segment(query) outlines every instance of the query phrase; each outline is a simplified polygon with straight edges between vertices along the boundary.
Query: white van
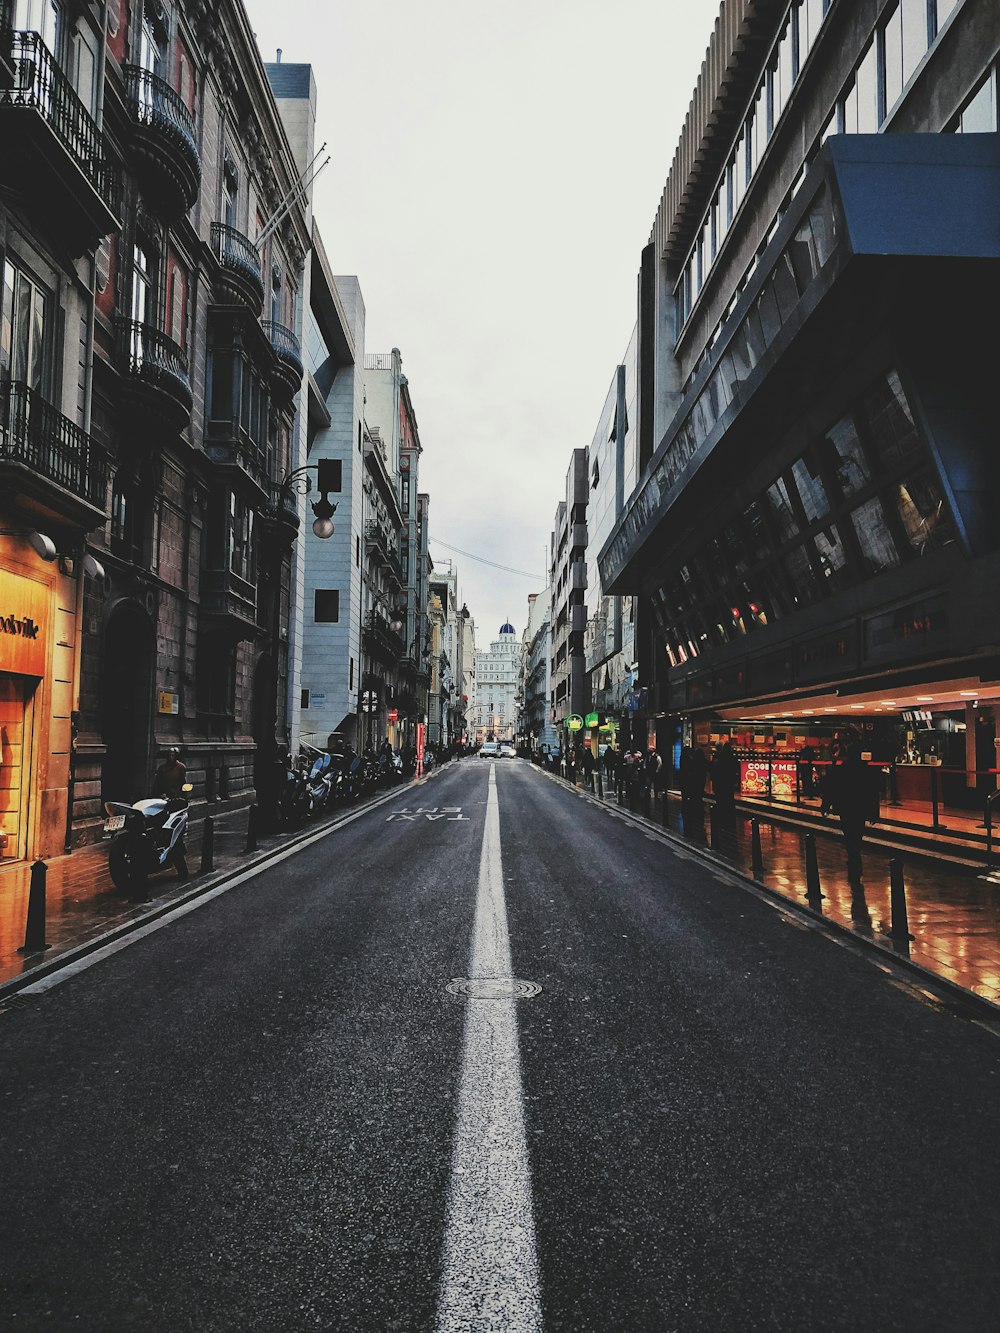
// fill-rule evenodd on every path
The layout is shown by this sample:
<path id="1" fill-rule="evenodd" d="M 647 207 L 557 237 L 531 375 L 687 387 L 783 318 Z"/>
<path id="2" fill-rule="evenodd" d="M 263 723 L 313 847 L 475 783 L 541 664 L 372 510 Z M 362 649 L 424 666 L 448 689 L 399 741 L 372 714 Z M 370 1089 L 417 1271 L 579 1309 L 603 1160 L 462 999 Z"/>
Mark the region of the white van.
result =
<path id="1" fill-rule="evenodd" d="M 479 757 L 484 758 L 498 758 L 500 755 L 500 745 L 496 742 L 485 742 L 481 747 L 479 751 Z"/>

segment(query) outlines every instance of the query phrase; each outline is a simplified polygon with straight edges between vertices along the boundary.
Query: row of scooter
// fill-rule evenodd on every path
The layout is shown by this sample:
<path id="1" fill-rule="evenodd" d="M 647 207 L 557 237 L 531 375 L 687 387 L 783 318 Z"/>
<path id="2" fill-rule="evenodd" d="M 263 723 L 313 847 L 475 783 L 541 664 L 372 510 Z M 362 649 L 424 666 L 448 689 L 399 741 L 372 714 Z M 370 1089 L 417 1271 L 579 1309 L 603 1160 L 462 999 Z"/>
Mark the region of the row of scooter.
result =
<path id="1" fill-rule="evenodd" d="M 279 806 L 282 823 L 287 827 L 295 827 L 340 803 L 345 804 L 374 794 L 413 776 L 414 768 L 405 764 L 401 756 L 385 746 L 378 754 L 370 748 L 359 754 L 348 744 L 336 751 L 322 750 L 303 742 L 295 759 L 288 757 Z"/>

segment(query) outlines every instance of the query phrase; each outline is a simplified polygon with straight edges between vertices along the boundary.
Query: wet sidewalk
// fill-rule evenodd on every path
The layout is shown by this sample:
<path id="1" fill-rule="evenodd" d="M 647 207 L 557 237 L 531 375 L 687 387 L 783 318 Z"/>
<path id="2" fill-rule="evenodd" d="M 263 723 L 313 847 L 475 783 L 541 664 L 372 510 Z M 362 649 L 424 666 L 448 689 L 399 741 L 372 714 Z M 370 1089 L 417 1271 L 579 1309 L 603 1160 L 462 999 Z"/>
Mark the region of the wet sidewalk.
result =
<path id="1" fill-rule="evenodd" d="M 835 818 L 797 828 L 767 822 L 763 808 L 758 817 L 765 886 L 806 906 L 805 834 L 814 833 L 823 899 L 818 904 L 821 914 L 863 938 L 874 941 L 975 995 L 1000 1005 L 1000 874 L 995 882 L 974 870 L 935 859 L 924 851 L 910 855 L 894 851 L 891 856 L 902 863 L 911 940 L 905 943 L 891 938 L 890 856 L 866 843 L 863 856 L 863 889 L 852 891 L 847 879 L 845 850 Z M 639 792 L 621 806 L 668 830 L 693 846 L 700 846 L 749 877 L 753 877 L 751 816 L 739 809 L 727 827 L 718 826 L 710 800 L 686 819 L 679 798 Z M 605 790 L 603 802 L 618 808 L 616 793 Z"/>

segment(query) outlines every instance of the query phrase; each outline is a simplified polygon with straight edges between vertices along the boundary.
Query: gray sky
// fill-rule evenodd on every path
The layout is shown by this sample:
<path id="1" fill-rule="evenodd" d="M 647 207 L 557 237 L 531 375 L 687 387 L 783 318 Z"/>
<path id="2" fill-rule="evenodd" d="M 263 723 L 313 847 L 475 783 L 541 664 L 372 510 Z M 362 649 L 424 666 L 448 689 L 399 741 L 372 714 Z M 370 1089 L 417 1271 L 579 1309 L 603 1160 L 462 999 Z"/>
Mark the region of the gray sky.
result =
<path id="1" fill-rule="evenodd" d="M 452 558 L 458 565 L 460 590 L 476 620 L 478 647 L 485 647 L 508 616 L 520 633 L 527 619 L 527 594 L 544 586 L 545 551 L 573 449 L 590 443 L 615 367 L 624 355 L 635 321 L 637 269 L 719 8 L 717 0 L 508 0 L 502 5 L 450 0 L 345 0 L 321 8 L 312 0 L 246 0 L 263 58 L 312 63 L 318 86 L 317 145 L 325 139 L 333 160 L 316 182 L 315 210 L 334 272 L 358 274 L 366 306 L 368 352 L 400 347 L 424 447 L 419 484 L 430 496 L 430 537 L 519 570 L 537 571 L 537 581 L 506 574 L 431 543 L 436 563 Z"/>

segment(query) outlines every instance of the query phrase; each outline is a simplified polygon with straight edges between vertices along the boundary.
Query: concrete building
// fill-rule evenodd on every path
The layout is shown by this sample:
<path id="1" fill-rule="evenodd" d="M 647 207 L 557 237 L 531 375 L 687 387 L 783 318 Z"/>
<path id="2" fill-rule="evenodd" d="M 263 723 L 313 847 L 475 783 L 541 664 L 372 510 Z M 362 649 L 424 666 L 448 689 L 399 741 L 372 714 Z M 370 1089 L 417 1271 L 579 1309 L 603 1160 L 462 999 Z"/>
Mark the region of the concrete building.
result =
<path id="1" fill-rule="evenodd" d="M 519 714 L 518 698 L 522 690 L 521 644 L 513 625 L 506 621 L 500 628 L 498 637 L 492 641 L 489 651 L 480 651 L 477 656 L 477 700 L 475 718 L 476 744 L 489 739 L 514 742 Z"/>
<path id="2" fill-rule="evenodd" d="M 310 300 L 303 343 L 307 374 L 308 465 L 331 473 L 331 501 L 337 504 L 334 536 L 320 540 L 306 524 L 304 537 L 303 602 L 300 695 L 300 736 L 307 744 L 323 747 L 331 732 L 339 731 L 356 746 L 361 742 L 358 703 L 362 650 L 362 560 L 366 554 L 364 534 L 365 488 L 364 420 L 365 416 L 365 308 L 357 277 L 333 277 L 320 234 L 314 228 L 311 264 Z"/>
<path id="3" fill-rule="evenodd" d="M 638 655 L 660 744 L 688 739 L 706 749 L 732 736 L 755 778 L 765 763 L 769 789 L 799 800 L 800 754 L 830 759 L 848 734 L 889 771 L 884 797 L 904 808 L 981 807 L 992 788 L 1000 688 L 1000 608 L 992 341 L 982 336 L 982 310 L 991 308 L 1000 274 L 997 90 L 1000 9 L 988 0 L 872 0 L 851 4 L 804 0 L 781 4 L 726 0 L 721 9 L 641 265 L 639 323 L 639 486 L 598 557 L 605 590 L 639 596 L 652 621 Z"/>
<path id="4" fill-rule="evenodd" d="M 518 730 L 520 745 L 531 751 L 541 749 L 547 752 L 558 747 L 560 736 L 551 719 L 551 672 L 552 668 L 550 591 L 547 587 L 543 592 L 530 594 L 528 598 L 528 619 L 522 638 L 522 700 Z"/>
<path id="5" fill-rule="evenodd" d="M 561 734 L 568 717 L 586 713 L 589 703 L 584 643 L 587 621 L 586 583 L 587 569 L 588 450 L 579 447 L 572 452 L 566 483 L 566 498 L 559 503 L 550 540 L 550 587 L 552 624 L 551 719 Z"/>
<path id="6" fill-rule="evenodd" d="M 588 726 L 583 733 L 584 742 L 618 744 L 619 737 L 645 747 L 645 734 L 633 734 L 632 719 L 641 712 L 643 689 L 635 653 L 635 621 L 638 610 L 636 599 L 608 594 L 603 588 L 597 554 L 611 533 L 633 491 L 637 476 L 638 448 L 637 377 L 638 330 L 634 331 L 622 364 L 616 368 L 588 455 L 589 483 L 590 487 L 587 514 L 587 625 L 583 644 L 591 715 L 598 713 L 597 726 Z"/>

